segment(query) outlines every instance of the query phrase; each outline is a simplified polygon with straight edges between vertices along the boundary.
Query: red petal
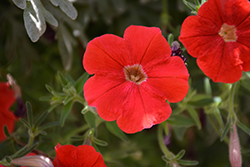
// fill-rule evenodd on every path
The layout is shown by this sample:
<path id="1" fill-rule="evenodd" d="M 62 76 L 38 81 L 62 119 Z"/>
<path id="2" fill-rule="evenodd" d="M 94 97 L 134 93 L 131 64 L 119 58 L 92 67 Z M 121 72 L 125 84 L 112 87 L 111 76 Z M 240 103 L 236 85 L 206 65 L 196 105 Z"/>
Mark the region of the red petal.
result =
<path id="1" fill-rule="evenodd" d="M 219 10 L 223 23 L 227 23 L 229 25 L 234 25 L 236 26 L 246 19 L 249 15 L 250 11 L 250 4 L 248 0 L 211 0 L 207 2 L 210 3 L 211 1 L 211 7 L 215 1 L 216 4 L 213 6 L 217 6 L 218 11 Z"/>
<path id="2" fill-rule="evenodd" d="M 164 62 L 153 67 L 150 71 L 146 72 L 148 76 L 147 83 L 147 84 L 151 85 L 152 89 L 156 89 L 156 92 L 157 90 L 159 94 L 164 94 L 164 95 L 169 102 L 178 102 L 182 100 L 186 95 L 188 91 L 189 87 L 188 82 L 189 74 L 185 65 L 183 61 L 180 57 L 175 56 L 168 59 Z"/>
<path id="3" fill-rule="evenodd" d="M 223 23 L 221 15 L 220 10 L 218 7 L 216 0 L 209 0 L 209 1 L 203 4 L 198 11 L 198 14 L 196 15 L 200 16 L 197 18 L 201 18 L 200 17 L 204 20 L 210 21 L 212 25 L 213 24 L 217 27 L 221 27 L 221 26 Z M 208 27 L 205 23 L 203 26 Z M 193 15 L 192 17 L 194 17 Z"/>
<path id="4" fill-rule="evenodd" d="M 55 147 L 56 155 L 55 160 L 54 158 L 53 163 L 54 167 L 64 167 L 73 166 L 71 165 L 75 164 L 76 156 L 76 151 L 75 153 L 76 147 L 72 145 L 63 145 L 65 146 L 57 147 L 57 146 Z"/>
<path id="5" fill-rule="evenodd" d="M 12 89 L 10 89 L 8 85 L 6 85 L 8 84 L 4 82 L 0 82 L 0 112 L 7 111 L 8 111 L 8 110 L 15 101 L 14 93 Z"/>
<path id="6" fill-rule="evenodd" d="M 244 71 L 250 71 L 250 55 L 249 57 L 250 49 L 250 28 L 249 30 L 250 24 L 250 15 L 247 19 L 238 26 L 236 27 L 237 31 L 237 42 L 240 43 L 238 46 L 241 53 L 240 54 L 240 58 L 243 62 L 242 66 Z"/>
<path id="7" fill-rule="evenodd" d="M 131 92 L 127 99 L 126 105 L 123 106 L 123 114 L 117 119 L 117 123 L 121 130 L 122 130 L 127 133 L 135 133 L 140 131 L 144 129 L 145 128 L 151 128 L 154 124 L 158 124 L 164 121 L 170 116 L 171 112 L 171 108 L 168 103 L 164 100 L 164 97 L 161 97 L 156 91 L 146 84 L 146 82 L 144 82 L 139 86 L 135 84 L 134 83 L 132 89 L 131 87 Z"/>
<path id="8" fill-rule="evenodd" d="M 103 159 L 101 154 L 95 151 L 94 147 L 87 145 L 81 145 L 76 148 L 77 162 L 75 164 L 76 167 L 81 167 L 79 166 L 86 167 L 106 167 L 106 166 Z"/>
<path id="9" fill-rule="evenodd" d="M 159 62 L 163 61 L 169 57 L 170 57 L 171 53 L 171 49 L 168 44 L 166 40 L 162 35 L 160 29 L 155 27 L 134 26 L 129 26 L 126 30 L 125 29 L 124 38 L 128 46 L 128 48 L 130 52 L 130 58 L 132 59 L 129 65 L 137 64 L 141 64 L 142 65 L 144 69 L 149 68 L 154 65 L 159 63 Z"/>
<path id="10" fill-rule="evenodd" d="M 92 146 L 86 145 L 81 145 L 77 147 L 70 145 L 59 146 L 59 148 L 58 145 L 55 148 L 56 152 L 56 156 L 53 162 L 54 166 L 57 167 L 64 167 L 73 166 L 78 167 L 82 166 L 87 167 L 104 167 L 106 166 L 102 157 L 100 153 L 96 152 L 94 148 Z"/>
<path id="11" fill-rule="evenodd" d="M 197 57 L 207 53 L 208 51 L 213 50 L 215 46 L 219 43 L 224 42 L 222 37 L 218 35 L 218 33 L 221 27 L 217 27 L 210 21 L 206 19 L 200 18 L 197 16 L 189 16 L 183 23 L 182 25 L 181 32 L 179 39 L 183 44 L 186 48 L 188 53 L 192 56 L 197 58 Z"/>
<path id="12" fill-rule="evenodd" d="M 87 81 L 84 87 L 85 95 L 86 99 L 88 97 L 87 101 L 89 105 L 97 107 L 97 111 L 101 118 L 106 119 L 104 120 L 111 121 L 116 120 L 118 116 L 122 114 L 123 110 L 123 108 L 122 107 L 126 100 L 130 91 L 129 84 L 130 82 L 124 80 L 124 82 L 116 81 L 117 80 L 112 81 L 103 76 L 94 76 Z M 98 87 L 98 89 L 94 88 Z"/>
<path id="13" fill-rule="evenodd" d="M 116 73 L 120 74 L 120 71 L 123 71 L 123 67 L 128 64 L 126 59 L 129 55 L 128 50 L 125 44 L 123 39 L 117 36 L 109 34 L 107 34 L 100 37 L 98 37 L 94 39 L 88 43 L 86 51 L 84 55 L 83 61 L 83 65 L 86 71 L 91 74 L 96 73 L 94 74 L 112 75 L 116 75 Z"/>
<path id="14" fill-rule="evenodd" d="M 242 74 L 242 62 L 239 58 L 239 52 L 240 54 L 239 48 L 235 48 L 236 44 L 235 42 L 226 42 L 223 46 L 223 44 L 218 45 L 216 48 L 212 49 L 208 53 L 201 56 L 197 59 L 197 63 L 201 70 L 215 82 L 233 83 L 239 80 Z"/>
<path id="15" fill-rule="evenodd" d="M 127 82 L 123 73 L 124 78 L 112 78 L 105 76 L 100 76 L 96 75 L 87 80 L 87 81 L 84 86 L 84 96 L 89 105 L 97 107 L 97 110 L 99 114 L 102 118 L 106 120 L 111 121 L 115 120 L 121 113 L 122 111 L 120 107 L 119 107 L 122 103 L 123 105 L 123 101 L 126 97 L 127 91 L 125 88 L 125 83 Z"/>
<path id="16" fill-rule="evenodd" d="M 5 111 L 1 110 L 0 115 L 0 142 L 4 140 L 5 138 L 6 140 L 6 136 L 4 134 L 3 129 L 4 125 L 6 125 L 9 132 L 11 133 L 13 131 L 14 127 L 14 123 L 16 119 L 13 113 L 7 110 L 8 111 Z"/>

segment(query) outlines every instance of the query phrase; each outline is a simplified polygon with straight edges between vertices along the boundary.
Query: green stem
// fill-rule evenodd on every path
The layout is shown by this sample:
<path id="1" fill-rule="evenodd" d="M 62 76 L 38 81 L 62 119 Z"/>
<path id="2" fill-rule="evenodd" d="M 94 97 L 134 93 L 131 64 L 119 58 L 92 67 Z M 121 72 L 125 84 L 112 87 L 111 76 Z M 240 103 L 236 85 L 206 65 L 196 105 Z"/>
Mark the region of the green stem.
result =
<path id="1" fill-rule="evenodd" d="M 29 137 L 28 148 L 29 148 L 33 145 L 34 141 L 34 139 L 35 137 L 33 132 L 32 131 L 29 135 Z"/>
<path id="2" fill-rule="evenodd" d="M 66 134 L 64 137 L 64 139 L 62 143 L 63 143 L 69 139 L 73 136 L 88 129 L 89 127 L 87 124 L 83 126 L 82 126 L 71 131 L 69 132 L 71 133 Z"/>
<path id="3" fill-rule="evenodd" d="M 158 136 L 157 134 L 158 138 L 159 144 L 162 151 L 167 158 L 169 158 L 173 157 L 173 156 L 172 152 L 169 151 L 164 142 L 163 133 L 163 124 L 159 124 L 158 127 L 158 132 L 157 130 L 158 134 Z"/>
<path id="4" fill-rule="evenodd" d="M 229 119 L 232 119 L 233 122 L 232 123 L 234 124 L 236 120 L 236 117 L 234 109 L 234 100 L 235 92 L 238 82 L 237 82 L 233 84 L 232 85 L 231 90 L 229 96 Z"/>
<path id="5" fill-rule="evenodd" d="M 218 128 L 218 126 L 214 121 L 210 114 L 208 114 L 208 118 L 210 121 L 210 122 L 216 131 L 219 135 L 220 137 L 222 134 L 221 129 Z M 228 145 L 229 141 L 229 140 L 227 136 L 225 136 L 224 140 L 222 141 L 225 141 Z"/>
<path id="6" fill-rule="evenodd" d="M 78 94 L 75 96 L 75 100 L 80 103 L 84 105 L 85 106 L 86 105 L 86 101 L 79 95 Z"/>

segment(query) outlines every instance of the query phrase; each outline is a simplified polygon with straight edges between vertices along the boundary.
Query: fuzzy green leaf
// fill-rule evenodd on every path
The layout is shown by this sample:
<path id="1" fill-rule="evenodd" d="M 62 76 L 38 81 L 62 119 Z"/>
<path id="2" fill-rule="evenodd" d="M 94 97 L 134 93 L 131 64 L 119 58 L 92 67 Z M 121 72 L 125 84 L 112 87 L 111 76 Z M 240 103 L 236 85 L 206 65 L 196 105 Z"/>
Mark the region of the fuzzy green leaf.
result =
<path id="1" fill-rule="evenodd" d="M 71 110 L 71 109 L 73 105 L 74 101 L 71 101 L 67 103 L 63 108 L 62 115 L 61 113 L 61 118 L 60 123 L 61 121 L 61 127 L 63 127 L 66 119 Z"/>
<path id="2" fill-rule="evenodd" d="M 192 107 L 188 105 L 187 104 L 187 109 L 191 117 L 192 117 L 196 124 L 199 130 L 200 128 L 201 130 L 201 123 L 198 115 L 196 110 Z"/>
<path id="3" fill-rule="evenodd" d="M 195 125 L 195 122 L 191 119 L 190 118 L 183 115 L 173 115 L 166 121 L 170 124 L 176 126 L 185 127 L 189 127 Z"/>
<path id="4" fill-rule="evenodd" d="M 238 127 L 239 127 L 249 135 L 250 135 L 250 129 L 244 125 L 244 124 L 239 121 L 237 121 L 237 123 Z"/>
<path id="5" fill-rule="evenodd" d="M 84 118 L 86 122 L 87 122 L 91 129 L 94 128 L 96 128 L 95 121 L 95 117 L 94 113 L 90 112 L 88 112 L 84 114 Z"/>
<path id="6" fill-rule="evenodd" d="M 113 122 L 105 122 L 107 128 L 112 134 L 116 136 L 122 140 L 126 142 L 129 142 L 129 140 L 127 136 L 125 135 L 123 131 L 121 131 L 121 130 L 117 125 L 115 121 L 111 121 Z"/>
<path id="7" fill-rule="evenodd" d="M 108 143 L 102 140 L 98 139 L 94 137 L 93 136 L 92 140 L 94 143 L 100 146 L 107 146 L 108 144 Z"/>
<path id="8" fill-rule="evenodd" d="M 76 81 L 75 86 L 75 88 L 78 94 L 79 93 L 83 91 L 83 86 L 87 80 L 89 76 L 90 75 L 86 72 Z"/>
<path id="9" fill-rule="evenodd" d="M 66 86 L 68 83 L 68 82 L 59 70 L 58 72 L 58 76 L 62 85 L 62 86 Z"/>

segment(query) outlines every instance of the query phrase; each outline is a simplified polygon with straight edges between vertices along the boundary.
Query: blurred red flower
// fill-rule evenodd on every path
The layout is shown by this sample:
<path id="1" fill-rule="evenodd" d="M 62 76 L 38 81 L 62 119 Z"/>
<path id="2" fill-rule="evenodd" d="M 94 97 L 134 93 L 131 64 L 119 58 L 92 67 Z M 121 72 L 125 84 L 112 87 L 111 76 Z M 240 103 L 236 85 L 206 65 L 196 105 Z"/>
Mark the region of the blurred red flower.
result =
<path id="1" fill-rule="evenodd" d="M 127 133 L 134 133 L 164 121 L 170 116 L 172 110 L 166 99 L 170 102 L 179 102 L 186 96 L 189 87 L 188 82 L 189 74 L 183 61 L 180 57 L 176 56 L 171 57 L 171 49 L 165 39 L 162 35 L 160 29 L 155 27 L 133 26 L 129 26 L 125 31 L 123 38 L 114 35 L 108 34 L 96 38 L 89 42 L 83 60 L 83 64 L 86 71 L 91 74 L 96 74 L 87 81 L 84 86 L 84 96 L 89 105 L 96 107 L 100 117 L 108 121 L 112 121 L 116 120 L 120 129 Z"/>
<path id="2" fill-rule="evenodd" d="M 6 137 L 4 134 L 3 129 L 4 125 L 6 125 L 9 132 L 12 132 L 14 128 L 14 122 L 17 120 L 13 113 L 8 110 L 15 101 L 14 92 L 9 88 L 9 84 L 4 82 L 0 82 L 0 142 L 3 141 Z"/>
<path id="3" fill-rule="evenodd" d="M 248 0 L 208 0 L 199 9 L 197 16 L 190 16 L 183 22 L 179 39 L 186 48 L 189 54 L 197 59 L 197 64 L 203 72 L 215 82 L 233 83 L 239 80 L 242 75 L 242 71 L 250 71 L 250 8 L 250 4 Z"/>
<path id="4" fill-rule="evenodd" d="M 80 167 L 106 167 L 102 155 L 95 150 L 94 147 L 93 147 L 89 145 L 81 145 L 77 147 L 76 147 L 73 145 L 64 145 L 62 146 L 58 143 L 56 147 L 55 146 L 56 155 L 55 159 L 53 161 L 54 167 L 67 167 L 71 166 Z"/>

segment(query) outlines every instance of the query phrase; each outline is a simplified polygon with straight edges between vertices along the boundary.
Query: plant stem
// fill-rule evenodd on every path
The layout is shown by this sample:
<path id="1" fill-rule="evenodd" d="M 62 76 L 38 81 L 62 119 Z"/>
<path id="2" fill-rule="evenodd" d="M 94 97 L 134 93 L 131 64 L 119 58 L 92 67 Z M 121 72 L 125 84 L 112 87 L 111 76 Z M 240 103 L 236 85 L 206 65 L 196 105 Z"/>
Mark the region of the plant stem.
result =
<path id="1" fill-rule="evenodd" d="M 35 136 L 34 135 L 32 131 L 29 135 L 29 137 L 28 148 L 29 148 L 33 145 Z"/>
<path id="2" fill-rule="evenodd" d="M 158 136 L 157 134 L 158 138 L 159 144 L 162 151 L 167 158 L 169 158 L 173 157 L 173 156 L 172 152 L 169 151 L 164 142 L 163 135 L 163 124 L 159 124 L 158 127 L 158 132 L 157 130 Z"/>
<path id="3" fill-rule="evenodd" d="M 229 96 L 229 119 L 232 119 L 233 121 L 232 123 L 234 124 L 236 120 L 236 117 L 234 109 L 234 100 L 235 92 L 238 82 L 237 82 L 233 84 L 232 85 L 231 90 Z"/>
<path id="4" fill-rule="evenodd" d="M 80 96 L 78 94 L 75 96 L 75 100 L 80 103 L 84 105 L 85 106 L 86 105 L 86 101 Z"/>

